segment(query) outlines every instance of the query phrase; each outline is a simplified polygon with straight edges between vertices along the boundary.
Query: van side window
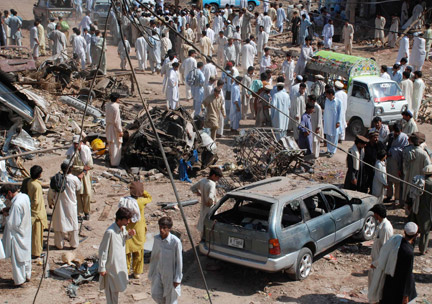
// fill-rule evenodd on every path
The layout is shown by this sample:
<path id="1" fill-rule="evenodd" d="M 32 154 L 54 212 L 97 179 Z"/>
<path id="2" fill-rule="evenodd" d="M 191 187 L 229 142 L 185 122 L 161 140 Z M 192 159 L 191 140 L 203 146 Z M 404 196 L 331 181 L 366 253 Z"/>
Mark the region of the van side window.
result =
<path id="1" fill-rule="evenodd" d="M 370 100 L 369 99 L 370 97 L 369 95 L 367 86 L 364 84 L 356 82 L 354 82 L 352 92 L 352 96 L 359 98 L 366 99 Z"/>
<path id="2" fill-rule="evenodd" d="M 330 190 L 331 189 L 327 190 L 324 190 L 322 193 L 326 199 L 328 204 L 329 205 L 331 210 L 334 210 L 341 207 L 346 205 L 347 203 L 348 205 L 348 200 L 345 196 L 338 192 L 332 189 Z"/>
<path id="3" fill-rule="evenodd" d="M 314 218 L 326 213 L 329 212 L 328 208 L 320 194 L 317 194 L 310 196 L 303 199 L 305 205 L 309 213 L 310 217 L 310 218 Z"/>
<path id="4" fill-rule="evenodd" d="M 301 212 L 300 201 L 291 201 L 293 202 L 288 202 L 285 206 L 283 210 L 282 219 L 282 227 L 285 228 L 296 224 L 301 222 L 302 220 L 302 216 Z"/>

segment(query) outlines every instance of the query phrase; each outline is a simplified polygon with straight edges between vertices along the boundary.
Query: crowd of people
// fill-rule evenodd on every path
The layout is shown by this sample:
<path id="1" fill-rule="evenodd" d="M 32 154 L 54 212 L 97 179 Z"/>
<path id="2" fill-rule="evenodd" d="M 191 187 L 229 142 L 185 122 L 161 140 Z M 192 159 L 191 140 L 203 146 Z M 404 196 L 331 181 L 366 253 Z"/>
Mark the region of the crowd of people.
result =
<path id="1" fill-rule="evenodd" d="M 136 3 L 127 8 L 111 10 L 108 18 L 111 42 L 116 46 L 122 71 L 128 67 L 128 58 L 134 46 L 139 71 L 148 71 L 162 75 L 167 108 L 176 109 L 182 104 L 179 86 L 184 84 L 186 101 L 193 100 L 193 115 L 202 121 L 203 132 L 208 133 L 213 140 L 223 136 L 228 128 L 232 134 L 237 134 L 242 120 L 253 119 L 256 127 L 275 127 L 277 140 L 291 133 L 301 149 L 314 158 L 322 156 L 323 137 L 327 148 L 326 157 L 333 157 L 340 142 L 345 140 L 347 97 L 343 80 L 331 81 L 319 73 L 311 79 L 304 74 L 307 63 L 319 49 L 333 49 L 333 37 L 343 41 L 345 53 L 351 55 L 355 28 L 347 21 L 343 7 L 323 7 L 315 14 L 300 4 L 290 12 L 281 4 L 264 2 L 264 12 L 249 13 L 243 0 L 239 11 L 229 5 L 211 14 L 210 7 L 175 10 L 174 6 L 164 6 L 163 1 L 157 1 L 156 7 L 149 5 L 150 11 Z M 358 135 L 347 157 L 347 171 L 344 188 L 374 194 L 379 202 L 372 210 L 379 224 L 373 247 L 369 286 L 369 295 L 372 302 L 397 303 L 415 298 L 414 280 L 412 276 L 413 246 L 418 233 L 420 254 L 426 254 L 431 222 L 432 167 L 430 158 L 431 152 L 425 144 L 425 135 L 419 132 L 416 123 L 425 88 L 421 71 L 432 42 L 430 24 L 418 25 L 415 33 L 404 35 L 401 40 L 398 54 L 393 67 L 381 66 L 381 77 L 397 81 L 408 104 L 408 109 L 402 113 L 403 123 L 388 127 L 377 115 L 367 136 Z M 107 303 L 118 303 L 119 292 L 126 290 L 129 272 L 138 279 L 143 271 L 146 226 L 144 208 L 153 199 L 140 182 L 130 184 L 130 196 L 121 198 L 114 223 L 106 230 L 99 248 L 101 288 L 105 290 Z M 8 216 L 4 238 L 5 253 L 12 261 L 12 276 L 17 286 L 31 279 L 31 258 L 42 258 L 44 229 L 48 227 L 46 210 L 40 180 L 43 169 L 35 164 L 30 171 L 31 177 L 24 181 L 20 190 L 15 185 L 4 185 L 0 191 L 11 203 L 2 213 Z M 63 249 L 67 239 L 71 248 L 79 247 L 79 221 L 90 219 L 92 157 L 90 149 L 78 136 L 74 136 L 73 145 L 67 152 L 67 160 L 61 165 L 60 172 L 51 178 L 48 206 L 53 209 L 52 223 L 56 248 Z M 95 67 L 101 62 L 100 70 L 106 74 L 106 37 L 88 10 L 71 32 L 69 23 L 61 17 L 50 19 L 46 29 L 38 19 L 30 30 L 30 47 L 34 58 L 50 54 L 59 58 L 66 57 L 69 45 L 80 68 Z M 170 232 L 174 222 L 168 216 L 158 220 L 160 234 L 155 239 L 149 271 L 152 296 L 157 303 L 177 303 L 182 279 L 182 246 L 180 240 Z M 106 135 L 109 151 L 109 162 L 112 167 L 120 166 L 123 133 L 118 94 L 113 93 L 106 107 Z M 374 37 L 378 44 L 394 47 L 400 26 L 407 28 L 424 11 L 417 5 L 409 19 L 405 0 L 400 23 L 395 15 L 388 36 L 384 32 L 386 21 L 382 15 L 376 15 Z M 209 176 L 191 187 L 191 191 L 201 197 L 201 210 L 197 228 L 202 235 L 204 218 L 216 201 L 216 183 L 223 176 L 220 168 L 211 168 Z M 1 15 L 0 45 L 22 45 L 22 20 L 14 9 Z M 277 66 L 269 40 L 270 35 L 286 32 L 289 21 L 292 46 L 300 46 L 300 54 L 296 63 L 293 50 L 286 52 L 279 76 L 272 73 Z M 385 202 L 405 208 L 410 222 L 405 227 L 405 236 L 392 237 L 393 229 L 386 216 Z M 322 41 L 314 42 L 318 28 L 322 28 Z M 414 41 L 410 53 L 410 37 Z M 224 68 L 219 74 L 217 66 Z"/>

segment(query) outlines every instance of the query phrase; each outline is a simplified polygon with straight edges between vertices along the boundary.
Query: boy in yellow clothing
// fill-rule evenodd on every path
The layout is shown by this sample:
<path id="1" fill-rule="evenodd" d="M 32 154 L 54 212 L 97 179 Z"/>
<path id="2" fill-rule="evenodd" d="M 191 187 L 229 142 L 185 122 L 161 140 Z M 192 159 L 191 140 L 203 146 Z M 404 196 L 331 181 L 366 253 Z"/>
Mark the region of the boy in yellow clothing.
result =
<path id="1" fill-rule="evenodd" d="M 128 271 L 129 273 L 132 263 L 132 269 L 134 277 L 138 279 L 143 272 L 144 260 L 144 245 L 146 238 L 146 233 L 147 229 L 145 219 L 144 210 L 146 205 L 152 201 L 151 195 L 146 191 L 144 191 L 144 185 L 140 182 L 136 181 L 131 183 L 130 188 L 130 195 L 136 199 L 140 212 L 140 220 L 134 223 L 131 221 L 127 226 L 127 230 L 133 229 L 137 232 L 131 239 L 126 240 L 126 252 Z"/>
<path id="2" fill-rule="evenodd" d="M 31 205 L 32 238 L 32 246 L 31 253 L 33 258 L 39 258 L 43 250 L 43 233 L 44 229 L 48 227 L 47 222 L 47 216 L 41 183 L 38 179 L 41 177 L 42 172 L 42 168 L 36 164 L 35 166 L 31 167 L 30 172 L 31 179 L 28 180 L 27 185 L 27 193 L 30 199 Z"/>

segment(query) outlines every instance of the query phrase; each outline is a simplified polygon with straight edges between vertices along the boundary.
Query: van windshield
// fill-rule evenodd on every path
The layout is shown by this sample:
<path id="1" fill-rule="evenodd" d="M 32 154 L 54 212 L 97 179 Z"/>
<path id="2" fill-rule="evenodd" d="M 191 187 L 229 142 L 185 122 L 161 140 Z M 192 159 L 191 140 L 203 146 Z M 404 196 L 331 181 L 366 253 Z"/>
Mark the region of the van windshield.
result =
<path id="1" fill-rule="evenodd" d="M 403 95 L 401 90 L 397 84 L 393 82 L 385 82 L 381 83 L 371 84 L 371 91 L 372 97 L 377 98 L 389 97 L 394 96 L 399 96 Z"/>

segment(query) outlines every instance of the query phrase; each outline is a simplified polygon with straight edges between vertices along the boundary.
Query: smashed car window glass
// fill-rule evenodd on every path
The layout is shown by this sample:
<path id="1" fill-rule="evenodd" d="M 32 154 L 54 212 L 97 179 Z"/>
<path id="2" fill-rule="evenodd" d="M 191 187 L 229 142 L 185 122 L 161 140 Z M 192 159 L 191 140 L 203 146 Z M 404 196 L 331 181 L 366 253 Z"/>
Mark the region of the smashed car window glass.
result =
<path id="1" fill-rule="evenodd" d="M 283 210 L 282 219 L 282 227 L 285 228 L 296 224 L 301 222 L 302 220 L 302 216 L 300 206 L 300 202 L 298 201 L 294 201 L 286 204 Z"/>
<path id="2" fill-rule="evenodd" d="M 272 204 L 260 201 L 257 201 L 245 198 L 230 198 L 221 203 L 220 207 L 216 210 L 215 215 L 212 216 L 212 220 L 216 220 L 228 224 L 240 226 L 251 230 L 262 231 L 264 232 L 268 230 L 268 220 Z"/>
<path id="3" fill-rule="evenodd" d="M 340 193 L 334 190 L 326 190 L 328 191 L 323 191 L 323 195 L 324 195 L 332 211 L 343 206 L 347 204 L 348 202 L 347 198 Z"/>
<path id="4" fill-rule="evenodd" d="M 315 195 L 305 198 L 304 197 L 304 202 L 307 209 L 311 218 L 314 218 L 326 213 L 328 211 L 324 201 L 321 196 L 322 195 L 316 194 Z"/>

